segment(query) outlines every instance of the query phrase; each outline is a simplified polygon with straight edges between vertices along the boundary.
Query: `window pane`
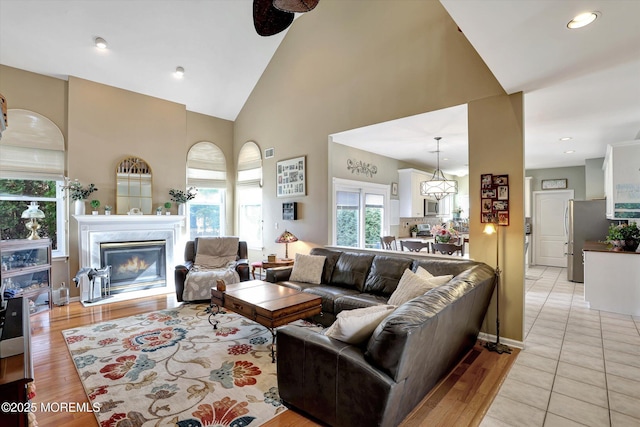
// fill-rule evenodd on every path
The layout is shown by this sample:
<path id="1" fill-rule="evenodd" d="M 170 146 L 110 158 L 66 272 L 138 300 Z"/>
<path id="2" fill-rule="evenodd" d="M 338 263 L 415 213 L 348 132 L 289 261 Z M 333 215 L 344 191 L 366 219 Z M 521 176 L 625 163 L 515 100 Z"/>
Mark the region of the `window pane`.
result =
<path id="1" fill-rule="evenodd" d="M 358 247 L 360 223 L 359 214 L 359 202 L 360 194 L 357 192 L 352 192 L 338 191 L 336 195 L 337 203 L 336 210 L 337 222 L 336 226 L 337 238 L 337 245 L 352 247 Z"/>
<path id="2" fill-rule="evenodd" d="M 252 248 L 262 248 L 262 191 L 260 187 L 246 187 L 238 186 L 238 204 L 239 208 L 238 217 L 238 234 L 241 240 L 246 241 L 248 246 Z"/>
<path id="3" fill-rule="evenodd" d="M 224 231 L 225 227 L 224 215 L 225 211 L 225 191 L 220 189 L 202 188 L 198 188 L 198 197 L 188 203 L 190 231 L 190 238 L 192 241 L 195 237 L 202 236 L 209 236 L 214 237 L 221 236 Z"/>
<path id="4" fill-rule="evenodd" d="M 22 213 L 31 201 L 37 202 L 40 209 L 45 213 L 45 218 L 38 220 L 40 227 L 38 234 L 41 237 L 46 237 L 51 240 L 53 251 L 58 249 L 58 232 L 57 220 L 59 207 L 56 198 L 56 181 L 24 180 L 0 179 L 0 238 L 5 239 L 25 239 L 29 233 L 25 227 L 26 220 L 21 218 Z"/>

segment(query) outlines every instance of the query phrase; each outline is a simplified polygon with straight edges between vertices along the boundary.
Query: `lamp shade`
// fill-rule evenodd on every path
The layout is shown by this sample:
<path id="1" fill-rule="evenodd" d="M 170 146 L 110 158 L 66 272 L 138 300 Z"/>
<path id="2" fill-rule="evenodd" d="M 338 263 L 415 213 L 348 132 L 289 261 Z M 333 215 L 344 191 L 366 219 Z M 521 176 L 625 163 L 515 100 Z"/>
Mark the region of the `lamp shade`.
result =
<path id="1" fill-rule="evenodd" d="M 39 206 L 37 202 L 31 202 L 29 206 L 28 204 L 28 209 L 22 212 L 21 218 L 31 219 L 32 218 L 40 219 L 45 218 L 45 215 L 43 211 L 39 209 Z"/>
<path id="2" fill-rule="evenodd" d="M 493 223 L 487 223 L 484 228 L 483 231 L 484 234 L 486 234 L 490 235 L 496 233 L 497 231 L 496 225 Z"/>
<path id="3" fill-rule="evenodd" d="M 286 230 L 276 239 L 276 243 L 292 243 L 298 241 L 298 238 L 290 232 Z"/>

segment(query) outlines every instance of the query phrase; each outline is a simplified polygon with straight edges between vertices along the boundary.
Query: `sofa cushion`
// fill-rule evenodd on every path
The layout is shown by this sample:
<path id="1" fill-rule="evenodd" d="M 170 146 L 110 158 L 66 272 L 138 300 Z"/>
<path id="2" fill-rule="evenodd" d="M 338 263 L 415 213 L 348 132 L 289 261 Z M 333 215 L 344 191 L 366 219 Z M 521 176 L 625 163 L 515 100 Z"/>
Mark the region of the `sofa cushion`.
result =
<path id="1" fill-rule="evenodd" d="M 357 345 L 361 344 L 370 337 L 372 333 L 382 320 L 392 313 L 395 307 L 390 305 L 381 305 L 344 311 L 338 314 L 335 322 L 325 331 L 325 335 L 338 340 L 352 344 Z"/>
<path id="2" fill-rule="evenodd" d="M 341 296 L 358 294 L 359 292 L 354 289 L 349 289 L 326 285 L 320 284 L 322 285 L 314 285 L 306 288 L 304 291 L 322 297 L 322 311 L 326 313 L 335 313 L 335 308 L 334 301 Z"/>
<path id="3" fill-rule="evenodd" d="M 401 277 L 406 269 L 411 268 L 412 259 L 406 258 L 388 256 L 376 255 L 373 259 L 367 279 L 365 283 L 364 292 L 389 296 L 394 292 L 397 287 Z"/>
<path id="4" fill-rule="evenodd" d="M 310 255 L 314 255 L 325 256 L 325 261 L 322 276 L 321 283 L 329 283 L 336 263 L 342 252 L 340 251 L 332 250 L 320 247 L 311 248 Z"/>
<path id="5" fill-rule="evenodd" d="M 364 293 L 357 293 L 359 294 L 341 296 L 336 299 L 334 303 L 334 309 L 336 314 L 337 314 L 344 310 L 349 310 L 379 305 L 386 305 L 388 300 L 387 296 Z"/>
<path id="6" fill-rule="evenodd" d="M 332 273 L 330 283 L 331 285 L 355 289 L 361 292 L 364 290 L 364 286 L 374 255 L 370 254 L 349 252 L 343 252 L 338 259 Z"/>
<path id="7" fill-rule="evenodd" d="M 303 282 L 315 284 L 320 284 L 324 265 L 326 258 L 325 256 L 315 255 L 306 255 L 297 253 L 295 258 L 295 262 L 289 279 L 291 281 Z"/>
<path id="8" fill-rule="evenodd" d="M 406 269 L 401 278 L 397 288 L 390 297 L 387 304 L 398 306 L 414 298 L 427 292 L 432 289 L 444 284 L 451 280 L 453 276 L 451 275 L 431 277 L 432 278 L 424 278 L 408 269 Z"/>

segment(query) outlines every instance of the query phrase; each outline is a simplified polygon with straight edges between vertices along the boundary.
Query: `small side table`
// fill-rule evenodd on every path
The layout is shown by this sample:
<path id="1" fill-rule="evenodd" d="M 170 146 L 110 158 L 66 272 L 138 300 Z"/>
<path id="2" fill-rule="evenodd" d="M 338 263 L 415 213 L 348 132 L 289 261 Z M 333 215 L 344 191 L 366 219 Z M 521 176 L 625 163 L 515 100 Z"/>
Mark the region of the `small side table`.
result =
<path id="1" fill-rule="evenodd" d="M 255 281 L 255 269 L 258 268 L 263 269 L 279 267 L 290 266 L 294 266 L 294 259 L 281 259 L 277 258 L 276 261 L 270 262 L 265 260 L 261 262 L 257 262 L 251 263 L 252 269 L 252 275 Z"/>

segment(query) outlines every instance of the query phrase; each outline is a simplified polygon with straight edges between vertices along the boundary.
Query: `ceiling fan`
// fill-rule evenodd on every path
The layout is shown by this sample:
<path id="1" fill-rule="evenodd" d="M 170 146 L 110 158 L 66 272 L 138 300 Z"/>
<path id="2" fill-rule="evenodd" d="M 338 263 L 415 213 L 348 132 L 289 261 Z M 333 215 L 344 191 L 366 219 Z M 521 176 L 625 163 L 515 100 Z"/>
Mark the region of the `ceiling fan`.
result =
<path id="1" fill-rule="evenodd" d="M 320 0 L 254 0 L 253 5 L 253 14 L 254 26 L 258 34 L 262 36 L 269 36 L 274 35 L 284 30 L 289 27 L 293 21 L 295 12 L 302 13 L 307 12 L 315 8 Z"/>

